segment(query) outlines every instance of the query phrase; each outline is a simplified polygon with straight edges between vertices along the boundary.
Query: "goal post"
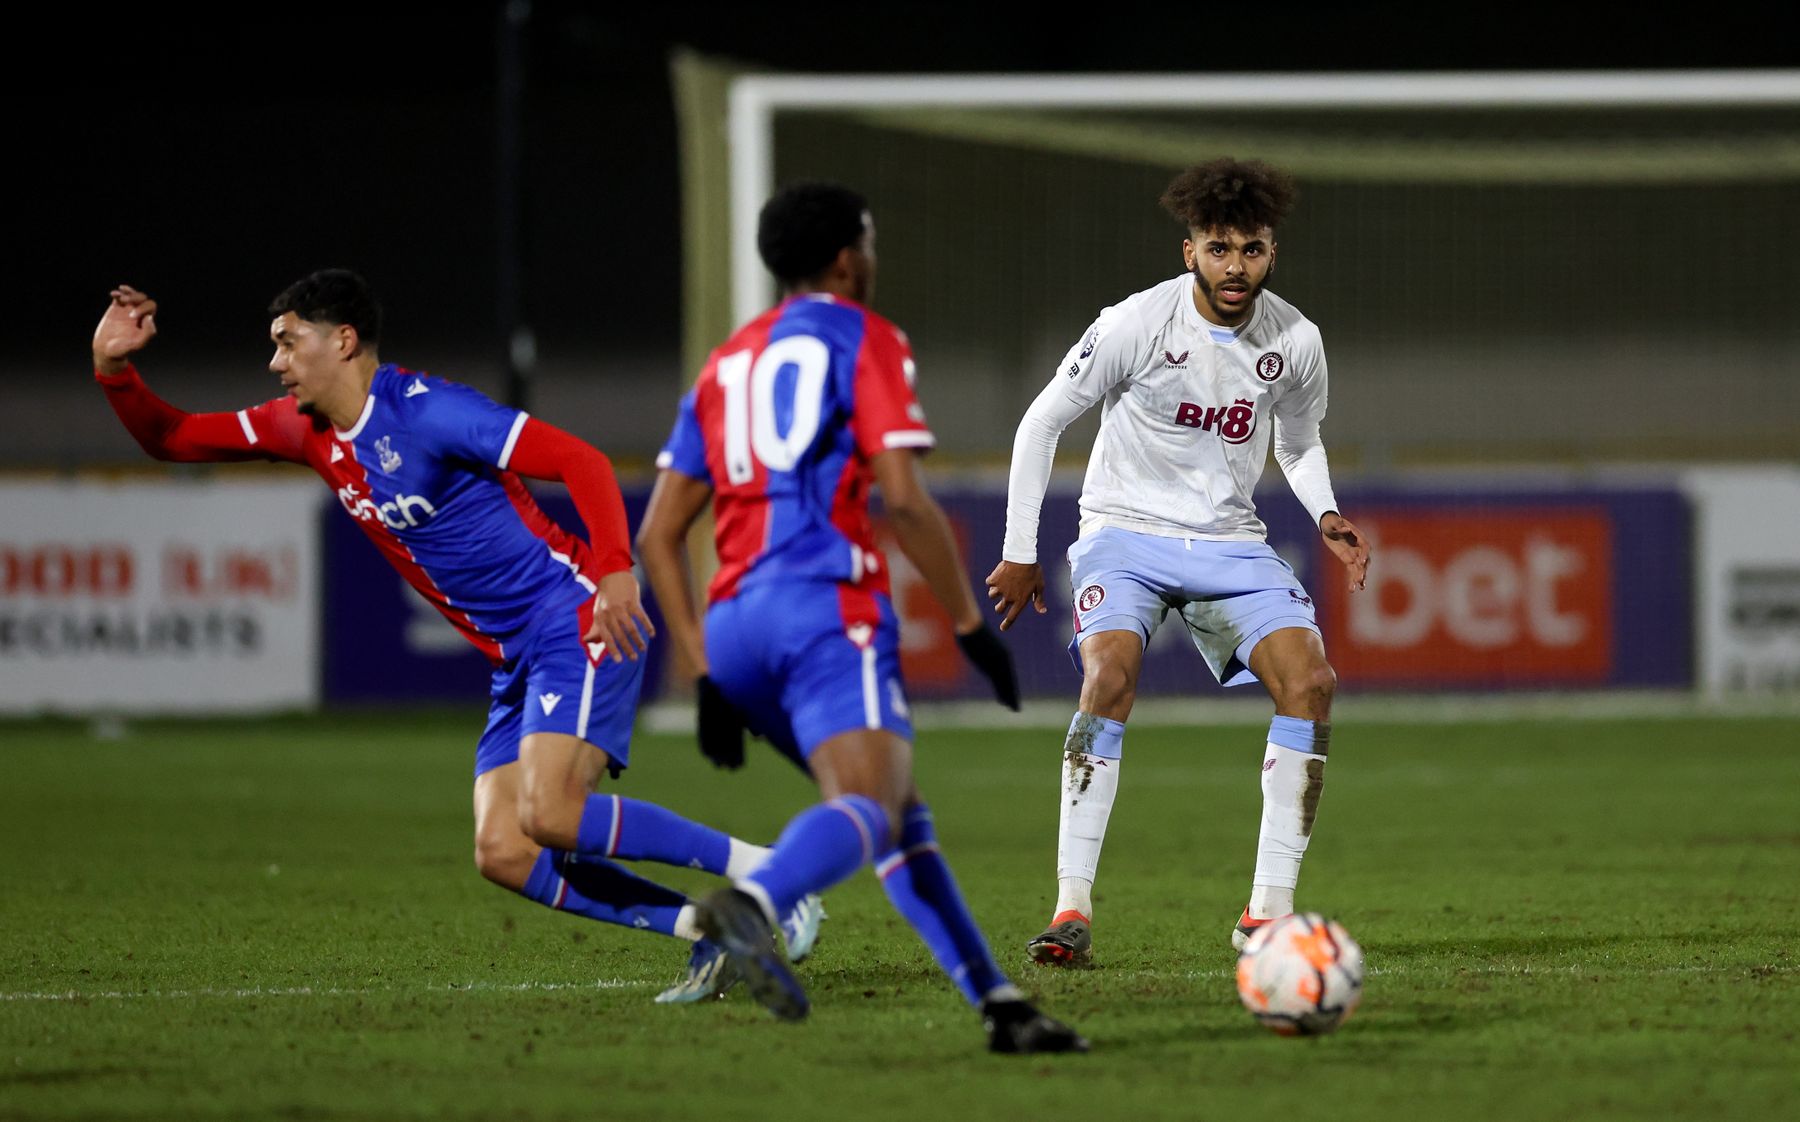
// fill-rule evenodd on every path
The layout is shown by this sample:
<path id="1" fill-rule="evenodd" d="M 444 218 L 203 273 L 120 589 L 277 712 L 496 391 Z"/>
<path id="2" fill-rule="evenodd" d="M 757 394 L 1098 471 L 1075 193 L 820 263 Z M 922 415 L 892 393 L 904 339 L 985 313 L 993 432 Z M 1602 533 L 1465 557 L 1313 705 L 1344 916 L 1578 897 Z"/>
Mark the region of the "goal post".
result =
<path id="1" fill-rule="evenodd" d="M 1025 75 L 774 76 L 746 74 L 731 80 L 727 96 L 734 316 L 741 322 L 766 305 L 772 289 L 755 253 L 755 215 L 775 184 L 774 120 L 778 113 L 849 112 L 871 122 L 990 143 L 1050 148 L 1177 167 L 1193 161 L 1196 152 L 1259 147 L 1302 177 L 1395 179 L 1413 175 L 1508 182 L 1626 179 L 1659 183 L 1737 175 L 1800 178 L 1800 147 L 1795 137 L 1646 141 L 1614 148 L 1596 159 L 1589 138 L 1500 148 L 1513 156 L 1495 160 L 1496 144 L 1460 139 L 1390 140 L 1377 151 L 1324 136 L 1234 129 L 1188 131 L 1111 122 L 1023 116 L 1024 111 L 1236 110 L 1320 115 L 1378 111 L 1424 113 L 1447 111 L 1743 108 L 1800 106 L 1800 71 L 1677 72 L 1535 72 L 1411 74 Z"/>
<path id="2" fill-rule="evenodd" d="M 1766 408 L 1794 393 L 1784 372 L 1800 367 L 1800 329 L 1787 313 L 1800 299 L 1800 210 L 1789 201 L 1800 178 L 1800 70 L 1338 74 L 810 75 L 755 73 L 690 54 L 675 60 L 677 87 L 707 95 L 682 97 L 688 377 L 708 347 L 768 305 L 775 292 L 754 248 L 757 212 L 777 183 L 808 176 L 843 180 L 870 197 L 878 220 L 879 309 L 911 331 L 920 358 L 921 388 L 949 462 L 1002 462 L 1017 415 L 1098 309 L 1177 271 L 1180 233 L 1155 204 L 1172 171 L 1218 154 L 1263 158 L 1295 173 L 1302 204 L 1281 232 L 1282 267 L 1271 285 L 1322 326 L 1334 366 L 1358 386 L 1333 398 L 1333 460 L 1350 470 L 1471 457 L 1546 462 L 1783 454 L 1800 434 L 1794 412 Z M 1704 265 L 1704 283 L 1661 242 L 1698 236 L 1732 241 L 1728 265 Z M 1709 370 L 1708 429 L 1693 425 L 1694 370 Z"/>

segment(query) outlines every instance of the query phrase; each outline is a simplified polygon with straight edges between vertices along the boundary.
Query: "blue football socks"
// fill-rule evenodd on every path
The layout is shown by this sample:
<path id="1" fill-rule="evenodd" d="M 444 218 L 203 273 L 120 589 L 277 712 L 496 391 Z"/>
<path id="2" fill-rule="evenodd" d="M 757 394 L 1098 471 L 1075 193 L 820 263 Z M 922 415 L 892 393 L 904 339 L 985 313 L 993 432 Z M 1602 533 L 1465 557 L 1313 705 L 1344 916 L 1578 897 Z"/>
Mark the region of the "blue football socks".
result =
<path id="1" fill-rule="evenodd" d="M 578 852 L 585 857 L 649 860 L 666 864 L 699 868 L 719 876 L 725 874 L 730 854 L 730 838 L 722 832 L 687 819 L 658 805 L 616 795 L 592 794 L 588 796 L 578 830 Z"/>
<path id="2" fill-rule="evenodd" d="M 876 870 L 890 902 L 916 931 L 938 962 L 972 1005 L 977 1005 L 998 987 L 1010 985 L 992 957 L 990 946 L 970 914 L 948 866 L 937 846 L 932 816 L 928 807 L 917 803 L 907 811 L 898 845 L 879 860 Z"/>
<path id="3" fill-rule="evenodd" d="M 847 878 L 888 848 L 889 827 L 885 813 L 876 801 L 861 795 L 845 795 L 809 808 L 791 820 L 776 843 L 768 860 L 744 880 L 758 889 L 777 916 L 786 915 L 803 896 L 821 892 Z"/>
<path id="4" fill-rule="evenodd" d="M 687 901 L 685 895 L 640 877 L 604 859 L 579 856 L 546 848 L 541 851 L 520 894 L 546 906 L 603 922 L 673 935 L 678 914 Z"/>

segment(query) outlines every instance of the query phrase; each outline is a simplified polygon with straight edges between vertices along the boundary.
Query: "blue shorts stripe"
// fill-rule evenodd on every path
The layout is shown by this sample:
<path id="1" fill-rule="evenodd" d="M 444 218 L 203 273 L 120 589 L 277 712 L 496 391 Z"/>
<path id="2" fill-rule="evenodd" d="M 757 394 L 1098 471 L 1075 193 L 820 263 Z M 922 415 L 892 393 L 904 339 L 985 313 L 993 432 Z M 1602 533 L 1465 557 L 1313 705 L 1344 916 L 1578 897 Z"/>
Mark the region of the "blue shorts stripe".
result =
<path id="1" fill-rule="evenodd" d="M 708 608 L 705 631 L 709 673 L 729 699 L 745 714 L 749 727 L 795 759 L 804 760 L 818 743 L 849 730 L 883 729 L 910 741 L 912 730 L 900 665 L 898 622 L 886 595 L 867 596 L 878 618 L 873 623 L 846 623 L 837 585 L 823 582 L 788 586 L 757 586 Z"/>
<path id="2" fill-rule="evenodd" d="M 595 662 L 582 636 L 579 609 L 586 602 L 584 594 L 544 608 L 527 631 L 508 644 L 519 653 L 493 672 L 488 724 L 477 745 L 475 776 L 516 761 L 524 737 L 541 732 L 573 735 L 600 748 L 617 767 L 628 767 L 630 745 L 645 665 L 643 658 L 615 663 L 608 659 Z"/>

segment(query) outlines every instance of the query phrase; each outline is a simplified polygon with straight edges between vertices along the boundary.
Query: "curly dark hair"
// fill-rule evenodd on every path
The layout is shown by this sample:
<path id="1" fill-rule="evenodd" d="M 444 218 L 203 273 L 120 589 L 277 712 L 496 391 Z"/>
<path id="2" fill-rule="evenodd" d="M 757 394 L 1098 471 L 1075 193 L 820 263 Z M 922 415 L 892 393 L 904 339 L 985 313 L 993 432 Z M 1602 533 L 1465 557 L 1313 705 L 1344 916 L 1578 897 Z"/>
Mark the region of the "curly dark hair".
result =
<path id="1" fill-rule="evenodd" d="M 863 233 L 868 206 L 862 195 L 842 185 L 826 182 L 807 181 L 790 184 L 771 197 L 760 211 L 758 227 L 758 249 L 767 268 L 785 285 L 791 286 L 816 277 L 831 264 L 841 250 L 856 243 Z"/>
<path id="2" fill-rule="evenodd" d="M 1251 235 L 1265 227 L 1275 229 L 1290 213 L 1298 194 L 1293 176 L 1260 160 L 1241 160 L 1231 157 L 1221 157 L 1184 170 L 1170 184 L 1160 199 L 1161 206 L 1191 231 L 1227 229 Z"/>
<path id="3" fill-rule="evenodd" d="M 306 322 L 350 326 L 356 330 L 361 341 L 372 346 L 378 343 L 382 325 L 382 310 L 373 290 L 361 276 L 348 269 L 332 268 L 317 271 L 293 283 L 273 300 L 267 312 L 272 320 L 290 312 Z"/>

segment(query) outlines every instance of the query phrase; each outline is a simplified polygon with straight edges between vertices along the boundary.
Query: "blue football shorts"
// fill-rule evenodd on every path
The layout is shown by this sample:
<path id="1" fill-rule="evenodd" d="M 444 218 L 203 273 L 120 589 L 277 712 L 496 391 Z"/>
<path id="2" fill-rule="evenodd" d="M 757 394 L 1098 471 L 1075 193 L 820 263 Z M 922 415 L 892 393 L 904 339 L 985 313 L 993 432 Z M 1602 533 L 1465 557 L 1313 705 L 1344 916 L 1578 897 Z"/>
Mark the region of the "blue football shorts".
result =
<path id="1" fill-rule="evenodd" d="M 898 622 L 887 595 L 824 582 L 760 584 L 708 607 L 704 633 L 710 676 L 745 717 L 749 728 L 801 764 L 818 744 L 835 735 L 855 729 L 883 729 L 910 741 L 913 734 L 900 666 Z"/>
<path id="2" fill-rule="evenodd" d="M 489 718 L 476 750 L 475 776 L 517 760 L 522 739 L 534 733 L 562 733 L 585 740 L 606 752 L 614 776 L 628 764 L 630 744 L 647 654 L 641 651 L 638 660 L 613 661 L 608 651 L 597 652 L 581 639 L 591 619 L 591 599 L 583 596 L 563 599 L 540 610 L 516 642 L 517 653 L 492 672 Z"/>
<path id="3" fill-rule="evenodd" d="M 1145 645 L 1171 609 L 1180 613 L 1194 643 L 1218 681 L 1229 687 L 1257 681 L 1247 666 L 1253 649 L 1269 633 L 1294 626 L 1318 633 L 1313 603 L 1289 565 L 1263 541 L 1217 541 L 1164 537 L 1107 527 L 1077 540 L 1068 550 L 1074 601 L 1075 635 L 1068 649 L 1080 669 L 1080 642 L 1097 631 L 1134 630 Z"/>

